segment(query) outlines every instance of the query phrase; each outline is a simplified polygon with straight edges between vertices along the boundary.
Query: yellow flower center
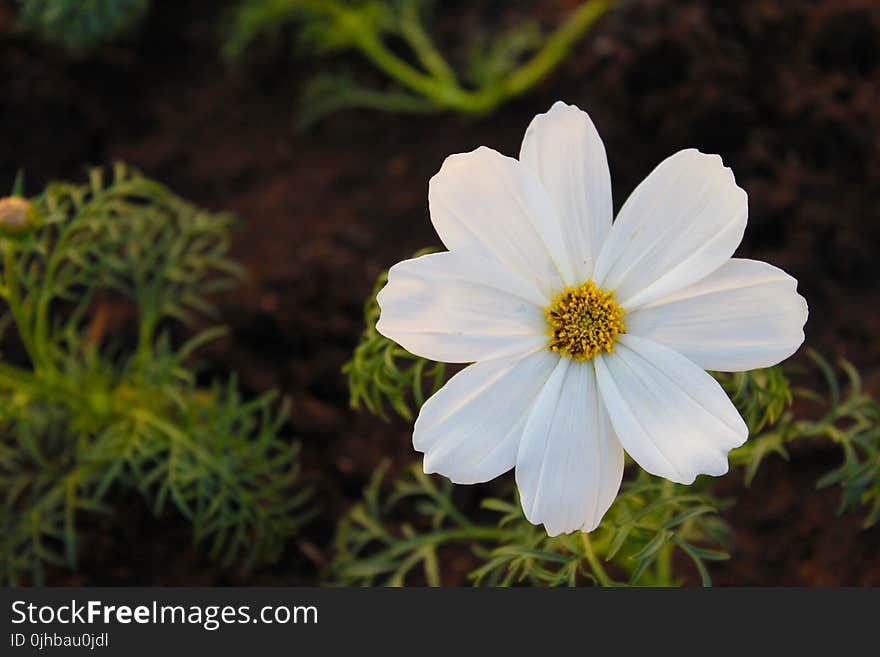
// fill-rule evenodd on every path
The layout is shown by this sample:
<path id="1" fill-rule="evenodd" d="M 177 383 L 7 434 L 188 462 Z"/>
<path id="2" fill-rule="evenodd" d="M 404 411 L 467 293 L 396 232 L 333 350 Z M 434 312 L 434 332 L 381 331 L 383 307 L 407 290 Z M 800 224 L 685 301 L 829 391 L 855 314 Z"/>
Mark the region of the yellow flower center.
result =
<path id="1" fill-rule="evenodd" d="M 597 287 L 591 279 L 577 287 L 568 287 L 559 294 L 545 312 L 550 327 L 548 349 L 560 353 L 577 361 L 586 361 L 601 353 L 612 352 L 618 336 L 626 332 L 624 321 L 625 311 L 613 298 L 614 292 Z"/>

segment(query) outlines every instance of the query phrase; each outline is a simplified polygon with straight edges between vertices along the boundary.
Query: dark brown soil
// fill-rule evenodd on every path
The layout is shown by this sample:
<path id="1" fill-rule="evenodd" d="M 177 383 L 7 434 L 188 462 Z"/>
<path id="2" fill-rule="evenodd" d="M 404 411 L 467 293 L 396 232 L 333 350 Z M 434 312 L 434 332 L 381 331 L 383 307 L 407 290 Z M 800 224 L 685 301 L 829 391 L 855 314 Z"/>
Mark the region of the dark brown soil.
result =
<path id="1" fill-rule="evenodd" d="M 880 392 L 880 292 L 875 271 L 880 248 L 880 160 L 877 156 L 880 131 L 880 8 L 874 0 L 638 0 L 604 18 L 557 73 L 531 93 L 484 120 L 470 121 L 451 115 L 428 118 L 352 111 L 332 117 L 304 136 L 292 130 L 297 90 L 313 63 L 298 61 L 282 51 L 261 48 L 241 70 L 230 70 L 218 61 L 216 4 L 195 1 L 160 3 L 135 41 L 80 62 L 7 33 L 11 11 L 0 6 L 0 187 L 11 184 L 16 168 L 26 167 L 30 192 L 50 179 L 80 177 L 86 166 L 123 159 L 206 207 L 233 211 L 245 219 L 234 250 L 253 276 L 238 292 L 222 299 L 222 309 L 234 335 L 208 355 L 212 370 L 238 370 L 249 391 L 279 387 L 294 403 L 291 432 L 303 440 L 308 479 L 315 485 L 324 511 L 272 570 L 249 576 L 219 573 L 192 550 L 187 525 L 172 517 L 156 521 L 136 498 L 121 501 L 136 509 L 113 525 L 94 528 L 79 577 L 58 573 L 58 584 L 312 584 L 326 555 L 335 520 L 357 497 L 369 473 L 385 457 L 401 465 L 414 459 L 405 422 L 389 423 L 348 410 L 346 384 L 340 372 L 362 329 L 361 306 L 380 270 L 436 240 L 427 215 L 427 181 L 447 155 L 484 144 L 514 155 L 529 118 L 560 98 L 589 110 L 607 143 L 617 206 L 659 160 L 685 146 L 721 154 L 750 196 L 750 225 L 739 255 L 768 260 L 796 275 L 811 306 L 807 343 L 828 355 L 847 357 L 861 369 L 872 392 Z M 835 450 L 816 448 L 768 464 L 747 491 L 731 477 L 721 487 L 740 501 L 726 514 L 736 532 L 734 560 L 713 570 L 721 584 L 880 585 L 880 528 L 861 531 L 859 514 L 836 517 L 836 491 L 814 492 L 815 481 L 839 458 Z M 537 12 L 550 25 L 576 0 L 523 3 L 445 1 L 439 32 L 453 49 L 466 33 L 515 21 L 520 12 Z"/>

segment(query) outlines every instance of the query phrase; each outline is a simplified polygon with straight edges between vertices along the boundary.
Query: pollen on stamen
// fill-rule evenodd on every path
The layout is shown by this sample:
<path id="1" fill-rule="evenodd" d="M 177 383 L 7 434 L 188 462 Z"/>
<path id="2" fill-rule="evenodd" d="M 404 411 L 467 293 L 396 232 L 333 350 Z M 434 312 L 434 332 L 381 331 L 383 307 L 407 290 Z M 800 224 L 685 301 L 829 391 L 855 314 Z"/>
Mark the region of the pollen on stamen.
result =
<path id="1" fill-rule="evenodd" d="M 614 299 L 614 292 L 597 287 L 591 279 L 577 287 L 567 287 L 557 296 L 545 312 L 550 327 L 548 349 L 579 361 L 586 361 L 599 354 L 613 352 L 615 343 L 619 336 L 627 331 L 624 322 L 625 311 Z"/>

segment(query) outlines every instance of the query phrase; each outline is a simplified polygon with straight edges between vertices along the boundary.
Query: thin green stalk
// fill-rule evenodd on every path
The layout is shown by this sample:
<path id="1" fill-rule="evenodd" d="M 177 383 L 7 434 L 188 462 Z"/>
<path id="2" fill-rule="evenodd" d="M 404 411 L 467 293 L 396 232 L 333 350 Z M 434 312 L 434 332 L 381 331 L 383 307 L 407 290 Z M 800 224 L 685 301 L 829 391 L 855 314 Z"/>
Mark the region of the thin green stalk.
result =
<path id="1" fill-rule="evenodd" d="M 541 47 L 526 61 L 505 76 L 476 88 L 468 88 L 462 84 L 452 66 L 436 46 L 425 27 L 420 14 L 420 2 L 401 3 L 387 23 L 379 24 L 362 10 L 337 1 L 300 0 L 286 13 L 299 17 L 298 9 L 314 18 L 328 22 L 334 32 L 343 35 L 345 44 L 356 50 L 378 70 L 395 83 L 392 90 L 372 91 L 352 87 L 347 81 L 335 92 L 327 89 L 315 94 L 328 97 L 322 102 L 309 95 L 305 118 L 299 122 L 306 127 L 319 117 L 342 108 L 364 107 L 390 111 L 421 113 L 445 110 L 451 110 L 470 115 L 486 114 L 511 98 L 522 94 L 539 82 L 561 63 L 577 41 L 599 18 L 616 5 L 617 0 L 585 0 L 544 41 Z M 393 51 L 383 39 L 390 30 L 402 39 L 408 46 L 413 62 Z"/>
<path id="2" fill-rule="evenodd" d="M 45 349 L 49 341 L 49 313 L 54 291 L 54 277 L 63 260 L 71 231 L 67 230 L 59 237 L 58 241 L 54 246 L 47 262 L 44 277 L 44 282 L 37 296 L 34 320 L 34 340 L 39 349 Z M 42 368 L 51 367 L 51 361 L 46 354 L 40 352 L 38 356 L 39 360 L 34 362 L 35 368 Z"/>
<path id="3" fill-rule="evenodd" d="M 467 91 L 458 84 L 451 70 L 433 46 L 426 35 L 411 34 L 407 38 L 431 75 L 425 75 L 398 57 L 386 47 L 375 33 L 356 25 L 357 16 L 351 14 L 352 28 L 362 51 L 378 68 L 403 85 L 427 98 L 439 106 L 471 114 L 487 113 L 508 99 L 523 93 L 536 84 L 559 65 L 579 38 L 605 13 L 614 6 L 616 0 L 591 0 L 578 8 L 567 21 L 548 38 L 541 49 L 525 64 L 497 83 L 476 91 Z"/>
<path id="4" fill-rule="evenodd" d="M 592 570 L 594 575 L 601 586 L 614 586 L 615 582 L 608 574 L 603 565 L 595 553 L 589 534 L 585 532 L 581 532 L 581 538 L 584 549 L 584 554 Z"/>
<path id="5" fill-rule="evenodd" d="M 662 547 L 656 561 L 656 573 L 658 582 L 665 586 L 672 586 L 672 560 L 674 545 L 670 542 Z M 671 497 L 674 493 L 674 483 L 668 480 L 664 480 L 662 485 L 664 497 Z M 667 514 L 667 520 L 673 512 L 671 509 Z"/>
<path id="6" fill-rule="evenodd" d="M 371 31 L 361 28 L 356 31 L 357 43 L 364 55 L 376 66 L 402 85 L 426 97 L 443 106 L 454 106 L 462 102 L 462 98 L 469 95 L 456 85 L 452 86 L 447 82 L 422 73 L 400 58 L 387 48 L 378 35 Z"/>
<path id="7" fill-rule="evenodd" d="M 377 556 L 392 557 L 407 553 L 415 546 L 423 547 L 428 545 L 436 547 L 445 543 L 474 540 L 482 540 L 501 541 L 509 535 L 508 529 L 494 527 L 472 526 L 467 528 L 444 530 L 428 534 L 421 534 L 409 540 L 403 541 L 392 546 Z"/>
<path id="8" fill-rule="evenodd" d="M 434 45 L 430 37 L 425 30 L 419 16 L 419 8 L 417 3 L 408 3 L 403 6 L 402 11 L 401 31 L 403 36 L 424 67 L 437 78 L 458 87 L 458 82 L 456 74 L 443 56 Z"/>
<path id="9" fill-rule="evenodd" d="M 14 240 L 6 239 L 3 242 L 3 259 L 7 300 L 11 314 L 15 321 L 22 342 L 32 362 L 36 364 L 36 355 L 33 337 L 30 331 L 29 318 L 22 304 L 15 245 Z"/>
<path id="10" fill-rule="evenodd" d="M 375 33 L 357 26 L 352 27 L 362 52 L 381 70 L 406 87 L 440 106 L 471 114 L 487 113 L 510 98 L 522 94 L 541 80 L 559 65 L 579 38 L 605 13 L 614 6 L 616 0 L 591 0 L 578 8 L 567 21 L 546 40 L 543 46 L 529 61 L 502 80 L 477 91 L 467 91 L 460 86 L 451 70 L 433 46 L 426 34 L 410 31 L 414 29 L 411 24 L 405 35 L 423 64 L 432 75 L 425 75 L 411 66 L 389 50 Z M 416 18 L 412 23 L 421 29 Z"/>
<path id="11" fill-rule="evenodd" d="M 657 579 L 660 585 L 665 586 L 672 586 L 672 558 L 674 545 L 671 542 L 662 547 L 657 559 Z"/>
<path id="12" fill-rule="evenodd" d="M 584 33 L 604 14 L 614 6 L 616 0 L 593 0 L 580 6 L 565 23 L 556 30 L 546 41 L 542 49 L 526 63 L 501 82 L 496 93 L 500 96 L 499 101 L 522 93 L 537 83 L 557 67 Z"/>
<path id="13" fill-rule="evenodd" d="M 153 342 L 156 323 L 155 313 L 144 308 L 144 314 L 140 323 L 138 335 L 138 344 L 135 358 L 139 368 L 143 369 L 152 357 L 153 351 Z"/>

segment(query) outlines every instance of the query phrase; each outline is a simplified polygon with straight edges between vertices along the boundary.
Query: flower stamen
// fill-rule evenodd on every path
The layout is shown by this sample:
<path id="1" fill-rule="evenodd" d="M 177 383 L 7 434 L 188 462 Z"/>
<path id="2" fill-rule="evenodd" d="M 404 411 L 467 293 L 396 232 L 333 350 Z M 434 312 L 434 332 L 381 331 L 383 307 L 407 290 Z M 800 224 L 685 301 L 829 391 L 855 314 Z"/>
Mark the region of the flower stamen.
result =
<path id="1" fill-rule="evenodd" d="M 578 361 L 586 361 L 601 353 L 614 352 L 614 344 L 619 336 L 627 331 L 624 322 L 625 311 L 613 298 L 614 292 L 597 287 L 591 279 L 577 287 L 566 287 L 554 300 L 545 312 L 550 327 L 548 349 Z"/>

